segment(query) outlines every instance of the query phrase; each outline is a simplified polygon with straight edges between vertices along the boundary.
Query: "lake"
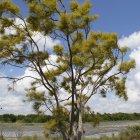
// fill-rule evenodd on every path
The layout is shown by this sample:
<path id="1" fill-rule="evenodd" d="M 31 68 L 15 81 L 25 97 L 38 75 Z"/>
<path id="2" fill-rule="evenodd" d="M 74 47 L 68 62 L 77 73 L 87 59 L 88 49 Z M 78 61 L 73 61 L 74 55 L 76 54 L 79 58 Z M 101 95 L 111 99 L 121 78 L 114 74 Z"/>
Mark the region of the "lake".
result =
<path id="1" fill-rule="evenodd" d="M 98 138 L 105 135 L 110 136 L 113 134 L 117 135 L 118 133 L 119 132 L 126 129 L 128 126 L 139 125 L 140 125 L 140 121 L 116 121 L 112 122 L 103 122 L 99 124 L 100 125 L 95 127 L 95 129 L 90 123 L 86 123 L 85 125 L 85 129 L 86 133 L 85 132 L 85 137 L 89 137 L 90 138 L 94 137 Z"/>
<path id="2" fill-rule="evenodd" d="M 120 131 L 125 129 L 129 126 L 138 125 L 140 125 L 140 121 L 117 121 L 115 122 L 101 122 L 97 127 L 96 125 L 95 129 L 91 123 L 85 123 L 84 126 L 85 130 L 85 134 L 84 137 L 88 137 L 90 138 L 95 137 L 99 137 L 105 135 L 109 135 L 107 136 L 114 134 L 112 133 L 116 134 Z M 8 138 L 15 137 L 27 136 L 31 136 L 35 135 L 43 137 L 44 133 L 43 135 L 44 129 L 43 124 L 24 124 L 20 125 L 14 124 L 7 124 L 3 123 L 5 124 L 0 124 L 0 133 L 4 135 L 4 136 Z"/>

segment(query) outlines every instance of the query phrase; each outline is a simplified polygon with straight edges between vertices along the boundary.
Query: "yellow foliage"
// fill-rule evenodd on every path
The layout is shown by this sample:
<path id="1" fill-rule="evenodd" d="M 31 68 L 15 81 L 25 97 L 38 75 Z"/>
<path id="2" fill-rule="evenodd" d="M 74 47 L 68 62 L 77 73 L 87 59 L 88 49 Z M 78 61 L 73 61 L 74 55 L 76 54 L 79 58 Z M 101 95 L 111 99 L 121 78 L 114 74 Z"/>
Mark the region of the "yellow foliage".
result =
<path id="1" fill-rule="evenodd" d="M 62 55 L 64 50 L 64 47 L 59 45 L 56 45 L 53 47 L 53 51 L 58 55 Z"/>
<path id="2" fill-rule="evenodd" d="M 14 14 L 18 13 L 20 10 L 20 8 L 12 3 L 11 0 L 2 0 L 0 3 L 0 13 L 7 11 L 9 11 Z"/>
<path id="3" fill-rule="evenodd" d="M 126 80 L 127 79 L 123 78 L 119 80 L 115 83 L 115 85 L 116 95 L 120 97 L 123 97 L 126 101 L 128 99 L 126 91 L 125 82 L 126 84 Z"/>
<path id="4" fill-rule="evenodd" d="M 29 8 L 31 12 L 35 13 L 39 16 L 45 16 L 45 12 L 43 8 L 40 3 L 34 1 L 30 1 L 32 2 L 28 3 Z"/>
<path id="5" fill-rule="evenodd" d="M 135 68 L 135 61 L 133 60 L 129 60 L 131 61 L 122 62 L 119 67 L 119 71 L 121 71 L 127 73 L 133 68 Z"/>
<path id="6" fill-rule="evenodd" d="M 57 0 L 43 0 L 41 4 L 49 8 L 50 12 L 52 9 L 54 11 L 57 6 Z"/>
<path id="7" fill-rule="evenodd" d="M 121 52 L 125 53 L 126 52 L 127 52 L 129 48 L 127 47 L 124 47 L 120 48 Z"/>

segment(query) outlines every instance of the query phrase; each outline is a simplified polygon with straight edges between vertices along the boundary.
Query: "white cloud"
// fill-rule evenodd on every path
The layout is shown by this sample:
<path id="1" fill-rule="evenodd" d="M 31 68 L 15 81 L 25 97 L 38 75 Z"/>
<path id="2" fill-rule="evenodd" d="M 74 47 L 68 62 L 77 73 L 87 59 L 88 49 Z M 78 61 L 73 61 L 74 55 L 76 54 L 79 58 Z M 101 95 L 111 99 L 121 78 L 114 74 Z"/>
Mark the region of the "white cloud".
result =
<path id="1" fill-rule="evenodd" d="M 127 37 L 123 37 L 118 41 L 120 42 L 118 42 L 120 46 L 126 46 L 132 49 L 140 47 L 140 31 L 136 32 L 135 32 L 130 35 Z"/>
<path id="2" fill-rule="evenodd" d="M 33 79 L 27 76 L 30 76 L 36 78 L 38 78 L 38 74 L 35 72 L 34 72 L 29 68 L 27 68 L 24 73 L 24 74 L 18 77 L 19 79 L 23 77 L 28 77 L 26 78 L 25 78 L 17 82 L 15 86 L 15 91 L 19 93 L 25 94 L 25 89 L 27 89 L 31 87 L 31 81 L 32 83 Z"/>
<path id="3" fill-rule="evenodd" d="M 19 114 L 23 114 L 34 113 L 34 112 L 31 107 L 31 103 L 23 103 L 22 100 L 25 99 L 25 96 L 20 93 L 16 93 L 13 91 L 9 92 L 7 87 L 10 83 L 10 81 L 6 79 L 0 79 L 0 105 L 1 111 L 0 109 L 0 114 L 8 114 L 12 113 Z"/>
<path id="4" fill-rule="evenodd" d="M 18 18 L 15 18 L 14 23 L 20 27 L 20 28 L 24 28 L 25 26 L 24 22 L 22 22 L 24 21 Z M 5 33 L 6 35 L 13 34 L 13 35 L 16 34 L 16 30 L 12 27 L 7 28 L 5 29 Z"/>
<path id="5" fill-rule="evenodd" d="M 134 59 L 136 63 L 136 68 L 132 70 L 131 71 L 128 75 L 127 81 L 126 84 L 128 96 L 128 101 L 126 102 L 121 99 L 118 98 L 113 95 L 108 95 L 108 97 L 104 99 L 100 97 L 96 96 L 93 99 L 93 101 L 90 100 L 89 104 L 92 104 L 92 108 L 97 112 L 103 112 L 101 113 L 108 112 L 112 112 L 110 113 L 117 112 L 139 112 L 140 104 L 140 31 L 133 33 L 127 37 L 122 37 L 119 41 L 118 43 L 120 47 L 126 46 L 130 48 L 131 50 L 129 57 L 130 59 Z"/>
<path id="6" fill-rule="evenodd" d="M 140 45 L 139 43 L 139 47 L 135 48 L 137 49 L 132 50 L 129 56 L 130 58 L 135 60 L 136 64 L 136 69 L 140 69 Z"/>
<path id="7" fill-rule="evenodd" d="M 92 108 L 95 112 L 106 113 L 114 113 L 121 112 L 128 113 L 139 112 L 140 104 L 140 103 L 136 102 L 125 101 L 123 99 L 119 98 L 114 95 L 111 95 L 111 97 L 105 98 L 104 98 L 97 96 L 91 101 L 91 99 L 89 103 L 92 107 Z"/>
<path id="8" fill-rule="evenodd" d="M 124 44 L 130 48 L 131 49 L 131 53 L 129 55 L 130 59 L 134 59 L 136 64 L 136 68 L 131 71 L 128 75 L 128 79 L 126 84 L 127 88 L 127 89 L 129 100 L 133 105 L 133 103 L 139 105 L 140 105 L 140 31 L 138 32 L 136 32 L 129 36 L 130 37 L 125 37 L 121 39 L 121 43 L 122 45 Z"/>
<path id="9" fill-rule="evenodd" d="M 37 32 L 35 33 L 34 34 L 32 37 L 35 41 L 39 47 L 39 50 L 42 51 L 43 51 L 45 47 L 45 51 L 47 49 L 52 49 L 54 45 L 55 47 L 56 44 L 60 44 L 60 41 L 58 40 L 53 40 L 51 37 L 47 36 L 42 35 L 44 34 L 38 33 Z"/>

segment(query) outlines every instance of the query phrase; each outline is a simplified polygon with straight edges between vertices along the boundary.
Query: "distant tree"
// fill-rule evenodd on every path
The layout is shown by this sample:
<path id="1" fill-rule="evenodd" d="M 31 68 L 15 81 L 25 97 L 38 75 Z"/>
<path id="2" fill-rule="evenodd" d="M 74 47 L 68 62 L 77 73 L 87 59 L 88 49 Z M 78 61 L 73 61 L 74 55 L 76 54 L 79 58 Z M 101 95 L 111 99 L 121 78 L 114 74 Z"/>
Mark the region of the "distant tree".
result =
<path id="1" fill-rule="evenodd" d="M 16 116 L 12 114 L 5 114 L 3 115 L 2 115 L 1 119 L 3 120 L 1 121 L 8 122 L 12 122 L 12 123 L 16 122 Z"/>
<path id="2" fill-rule="evenodd" d="M 88 101 L 96 94 L 101 94 L 104 98 L 109 91 L 114 91 L 117 96 L 127 99 L 127 96 L 125 86 L 126 76 L 130 69 L 135 67 L 135 62 L 132 60 L 123 59 L 128 49 L 125 47 L 119 49 L 118 42 L 118 38 L 116 33 L 110 33 L 96 32 L 92 30 L 93 21 L 97 19 L 97 15 L 91 15 L 90 12 L 92 6 L 89 0 L 86 0 L 84 4 L 80 4 L 76 1 L 69 1 L 69 6 L 62 0 L 25 0 L 29 10 L 28 16 L 24 18 L 20 12 L 20 8 L 18 7 L 9 0 L 1 0 L 0 5 L 0 60 L 2 64 L 7 64 L 21 68 L 27 68 L 36 73 L 36 77 L 29 75 L 21 78 L 9 77 L 0 77 L 3 78 L 8 78 L 13 80 L 16 82 L 25 78 L 32 78 L 31 88 L 27 92 L 27 97 L 34 103 L 33 108 L 40 113 L 46 110 L 50 111 L 52 114 L 54 119 L 49 123 L 52 130 L 59 131 L 62 135 L 64 140 L 81 140 L 83 133 L 83 117 L 85 110 L 89 112 L 89 107 L 87 107 Z M 61 44 L 54 45 L 52 49 L 47 47 L 47 41 L 41 47 L 36 39 L 34 38 L 35 34 L 41 35 L 41 39 L 50 36 L 53 40 L 57 39 L 61 41 Z M 40 91 L 38 87 L 44 87 L 44 92 Z M 7 33 L 6 29 L 10 29 L 12 32 Z M 17 19 L 23 23 L 16 23 Z M 55 59 L 51 60 L 53 55 Z M 66 121 L 68 117 L 69 121 Z"/>
<path id="3" fill-rule="evenodd" d="M 16 122 L 17 119 L 15 115 L 11 114 L 9 116 L 10 120 L 12 123 Z"/>
<path id="4" fill-rule="evenodd" d="M 25 116 L 26 115 L 17 115 L 17 121 L 24 122 Z"/>
<path id="5" fill-rule="evenodd" d="M 8 114 L 4 114 L 2 120 L 5 122 L 10 122 L 9 115 Z"/>

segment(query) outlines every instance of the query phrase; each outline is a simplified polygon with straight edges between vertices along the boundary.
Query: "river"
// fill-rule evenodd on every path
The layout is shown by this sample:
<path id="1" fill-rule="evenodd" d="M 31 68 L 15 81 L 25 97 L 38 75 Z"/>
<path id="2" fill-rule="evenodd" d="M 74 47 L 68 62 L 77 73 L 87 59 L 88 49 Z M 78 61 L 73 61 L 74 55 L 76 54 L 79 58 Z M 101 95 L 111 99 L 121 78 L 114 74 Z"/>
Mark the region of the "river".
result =
<path id="1" fill-rule="evenodd" d="M 94 128 L 92 124 L 93 123 L 85 123 L 84 126 L 85 130 L 85 134 L 84 137 L 88 137 L 90 138 L 95 137 L 99 137 L 105 135 L 109 135 L 107 136 L 114 134 L 112 133 L 116 134 L 120 131 L 125 129 L 129 126 L 138 125 L 140 125 L 140 121 L 118 121 L 114 122 L 103 122 L 99 124 L 99 125 Z M 17 137 L 26 136 L 31 136 L 35 135 L 43 137 L 44 133 L 44 129 L 45 130 L 42 124 L 24 124 L 20 125 L 14 124 L 7 124 L 3 123 L 5 124 L 0 124 L 0 133 L 4 136 L 8 138 L 14 137 L 13 138 Z"/>

